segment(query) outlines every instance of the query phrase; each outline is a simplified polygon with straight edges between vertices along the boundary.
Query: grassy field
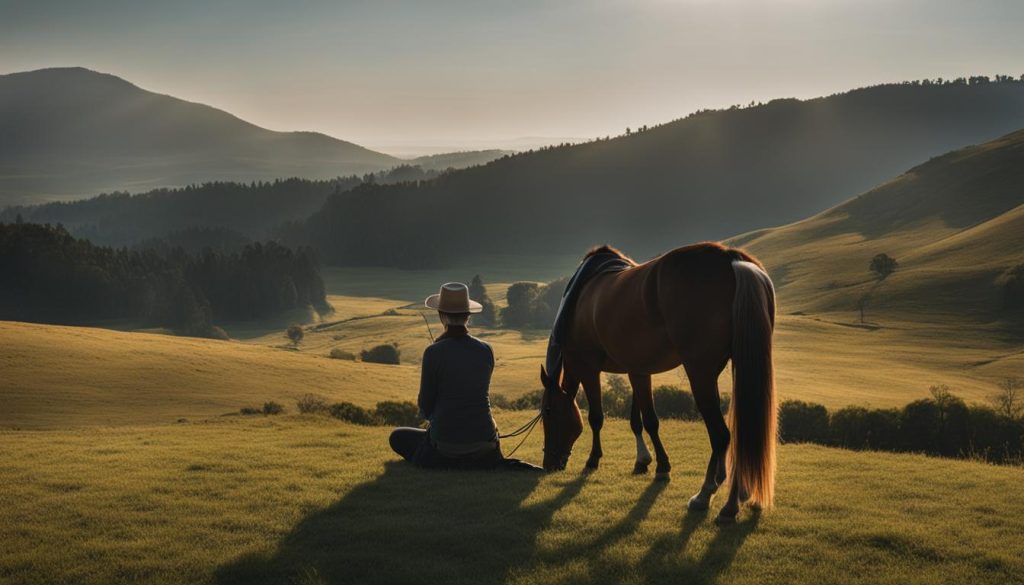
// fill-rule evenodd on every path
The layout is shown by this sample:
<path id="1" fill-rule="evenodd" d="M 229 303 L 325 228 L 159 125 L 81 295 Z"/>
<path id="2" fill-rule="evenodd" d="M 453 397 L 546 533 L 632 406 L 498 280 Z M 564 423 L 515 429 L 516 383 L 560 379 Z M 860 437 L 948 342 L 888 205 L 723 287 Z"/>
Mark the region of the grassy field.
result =
<path id="1" fill-rule="evenodd" d="M 589 475 L 580 474 L 584 456 L 577 452 L 568 471 L 550 475 L 499 473 L 420 472 L 396 460 L 386 447 L 386 428 L 354 426 L 318 417 L 288 416 L 220 419 L 184 424 L 53 431 L 1 431 L 0 489 L 5 517 L 0 526 L 0 582 L 16 584 L 165 583 L 544 583 L 1006 583 L 1024 580 L 1024 502 L 1016 495 L 1024 470 L 916 456 L 850 452 L 789 444 L 781 449 L 777 508 L 757 516 L 746 510 L 734 527 L 718 528 L 711 515 L 686 513 L 685 503 L 699 482 L 709 449 L 701 426 L 668 422 L 662 429 L 675 465 L 671 483 L 630 475 L 635 450 L 625 422 L 609 425 L 603 468 Z M 540 457 L 538 439 L 524 447 L 526 458 Z"/>
<path id="2" fill-rule="evenodd" d="M 630 475 L 635 449 L 625 420 L 606 423 L 603 467 L 594 474 L 580 475 L 589 442 L 584 434 L 567 472 L 542 476 L 501 473 L 423 473 L 399 462 L 386 446 L 387 429 L 294 414 L 294 398 L 309 391 L 369 407 L 384 399 L 415 400 L 419 357 L 429 340 L 418 302 L 448 276 L 436 271 L 396 271 L 377 275 L 382 284 L 348 284 L 371 276 L 355 270 L 330 276 L 334 314 L 320 319 L 302 312 L 266 322 L 228 324 L 235 341 L 215 341 L 152 333 L 0 322 L 0 446 L 0 503 L 0 584 L 103 583 L 317 584 L 418 582 L 538 584 L 599 583 L 1003 583 L 1024 581 L 1024 502 L 1017 495 L 1024 469 L 906 455 L 851 452 L 807 445 L 781 446 L 777 509 L 756 515 L 744 511 L 737 526 L 718 528 L 711 515 L 686 513 L 686 500 L 697 488 L 709 452 L 703 425 L 665 421 L 662 428 L 675 469 L 670 483 Z M 984 402 L 999 380 L 1022 371 L 1024 352 L 997 327 L 981 322 L 900 320 L 896 312 L 862 325 L 851 311 L 794 314 L 783 298 L 776 353 L 779 394 L 829 405 L 898 406 L 927 394 L 929 385 L 943 383 L 970 402 Z M 493 391 L 512 396 L 535 389 L 547 331 L 475 330 L 496 349 Z M 403 365 L 377 365 L 326 357 L 335 348 L 354 352 L 392 341 L 402 349 Z M 282 402 L 291 413 L 274 417 L 220 416 L 271 400 Z M 307 321 L 305 339 L 294 349 L 282 331 L 291 320 Z M 530 278 L 525 271 L 489 283 L 489 293 L 501 304 L 508 281 Z M 497 412 L 503 429 L 524 423 L 532 412 Z M 535 462 L 542 457 L 539 432 L 518 453 Z M 658 375 L 656 382 L 687 385 L 680 371 Z"/>
<path id="3" fill-rule="evenodd" d="M 388 399 L 415 400 L 418 382 L 418 361 L 430 338 L 418 304 L 399 299 L 331 295 L 336 312 L 321 323 L 308 326 L 304 341 L 293 349 L 279 323 L 272 325 L 240 324 L 246 342 L 229 342 L 103 329 L 0 322 L 0 390 L 5 406 L 0 412 L 0 427 L 45 428 L 86 425 L 167 423 L 182 418 L 214 416 L 272 400 L 287 402 L 308 391 L 366 406 Z M 929 386 L 942 383 L 970 402 L 986 402 L 1000 380 L 1024 371 L 1024 351 L 984 328 L 896 321 L 862 327 L 850 314 L 782 315 L 777 331 L 777 373 L 780 397 L 815 401 L 836 408 L 848 405 L 897 406 L 928 395 Z M 545 353 L 547 332 L 478 329 L 474 332 L 494 346 L 497 361 L 491 391 L 513 397 L 539 388 L 538 369 Z M 404 364 L 395 367 L 328 358 L 334 348 L 356 353 L 381 343 L 398 343 Z M 655 377 L 655 383 L 689 386 L 681 368 Z M 435 315 L 428 314 L 435 335 L 441 331 Z M 495 297 L 502 299 L 503 285 L 491 285 Z M 727 370 L 720 381 L 723 391 L 731 384 Z"/>

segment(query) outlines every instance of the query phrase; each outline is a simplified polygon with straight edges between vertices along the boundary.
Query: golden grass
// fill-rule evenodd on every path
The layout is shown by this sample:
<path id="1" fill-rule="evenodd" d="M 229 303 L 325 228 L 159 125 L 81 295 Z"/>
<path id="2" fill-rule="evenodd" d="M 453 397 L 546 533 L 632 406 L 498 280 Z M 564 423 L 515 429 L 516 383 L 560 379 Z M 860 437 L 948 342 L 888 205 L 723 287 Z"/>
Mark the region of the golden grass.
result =
<path id="1" fill-rule="evenodd" d="M 1016 495 L 1024 474 L 1021 469 L 907 455 L 860 453 L 803 445 L 784 445 L 780 450 L 777 508 L 756 516 L 745 510 L 735 527 L 717 528 L 711 515 L 686 513 L 685 503 L 700 481 L 709 449 L 701 424 L 666 422 L 661 429 L 675 467 L 671 483 L 630 475 L 635 449 L 625 420 L 607 426 L 602 468 L 591 475 L 580 475 L 586 448 L 582 445 L 565 472 L 544 476 L 530 474 L 423 472 L 397 461 L 386 445 L 387 428 L 357 427 L 318 417 L 286 416 L 218 419 L 197 423 L 53 431 L 0 431 L 0 501 L 4 501 L 4 521 L 0 523 L 0 581 L 19 584 L 214 583 L 504 583 L 523 584 L 606 583 L 1009 583 L 1024 580 L 1024 501 Z M 525 458 L 540 458 L 540 438 L 534 436 L 523 449 Z"/>
<path id="2" fill-rule="evenodd" d="M 0 426 L 31 428 L 88 425 L 146 424 L 235 412 L 244 405 L 261 406 L 264 401 L 277 400 L 291 407 L 294 398 L 306 392 L 316 392 L 337 400 L 348 400 L 368 407 L 386 399 L 408 399 L 414 394 L 419 375 L 413 366 L 396 367 L 334 360 L 318 355 L 250 344 L 143 333 L 129 333 L 100 329 L 0 322 L 0 395 L 4 400 L 0 413 Z"/>
<path id="3" fill-rule="evenodd" d="M 275 400 L 291 407 L 296 396 L 310 392 L 367 406 L 389 399 L 415 400 L 419 381 L 418 363 L 429 337 L 419 309 L 408 308 L 403 300 L 330 296 L 336 311 L 319 330 L 309 329 L 303 342 L 293 351 L 281 328 L 242 343 L 100 329 L 0 322 L 0 391 L 6 408 L 0 409 L 0 426 L 31 428 L 94 425 L 157 423 L 236 412 L 240 407 Z M 969 402 L 986 402 L 997 382 L 1022 371 L 1024 352 L 980 329 L 891 321 L 883 328 L 861 327 L 845 313 L 810 316 L 782 315 L 776 334 L 778 387 L 781 399 L 811 400 L 835 409 L 846 405 L 897 406 L 928 395 L 929 386 L 943 383 Z M 539 388 L 538 372 L 545 355 L 547 332 L 478 329 L 474 332 L 493 346 L 497 358 L 491 392 L 514 397 Z M 328 358 L 331 349 L 339 348 L 356 354 L 379 343 L 399 343 L 403 364 L 395 367 Z M 689 386 L 682 371 L 678 369 L 656 376 L 655 383 Z M 731 384 L 728 370 L 719 382 L 725 392 Z M 441 332 L 435 315 L 429 315 L 435 335 Z"/>

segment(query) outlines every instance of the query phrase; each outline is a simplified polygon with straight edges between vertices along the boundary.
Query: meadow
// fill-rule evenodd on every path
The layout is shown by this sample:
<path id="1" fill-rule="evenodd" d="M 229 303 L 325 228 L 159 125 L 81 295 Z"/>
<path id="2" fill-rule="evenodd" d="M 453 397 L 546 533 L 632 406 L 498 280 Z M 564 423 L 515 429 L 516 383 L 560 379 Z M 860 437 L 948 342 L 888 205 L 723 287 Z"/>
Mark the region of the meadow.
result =
<path id="1" fill-rule="evenodd" d="M 321 584 L 326 583 L 765 583 L 1006 583 L 1024 580 L 1024 503 L 1016 495 L 1021 469 L 914 456 L 842 451 L 807 445 L 781 447 L 777 507 L 766 513 L 743 512 L 737 525 L 719 529 L 711 514 L 686 512 L 686 500 L 698 485 L 709 446 L 699 424 L 668 422 L 662 428 L 676 465 L 670 483 L 630 474 L 635 449 L 625 423 L 609 425 L 603 469 L 581 474 L 582 456 L 577 454 L 568 471 L 555 474 L 421 472 L 395 460 L 386 445 L 386 428 L 354 426 L 315 416 L 214 418 L 192 423 L 49 431 L 4 431 L 0 489 L 6 516 L 0 527 L 0 582 L 21 584 L 102 583 Z"/>
<path id="2" fill-rule="evenodd" d="M 415 400 L 419 357 L 429 338 L 418 303 L 448 276 L 438 271 L 347 269 L 327 272 L 333 315 L 306 325 L 304 340 L 294 347 L 283 334 L 288 315 L 274 322 L 229 324 L 226 328 L 238 341 L 205 340 L 148 332 L 1 322 L 0 494 L 6 513 L 0 528 L 0 583 L 373 583 L 412 582 L 521 584 L 711 582 L 876 583 L 1012 582 L 1024 579 L 1024 503 L 1015 493 L 1024 475 L 1020 467 L 789 444 L 781 446 L 776 508 L 763 513 L 742 512 L 737 526 L 718 528 L 711 514 L 688 513 L 685 504 L 701 480 L 709 448 L 703 424 L 663 421 L 663 433 L 674 466 L 670 483 L 630 474 L 636 449 L 625 420 L 607 422 L 602 469 L 583 475 L 588 435 L 582 437 L 566 472 L 547 475 L 496 473 L 422 473 L 396 460 L 387 445 L 387 427 L 360 427 L 322 416 L 296 414 L 295 398 L 308 391 L 368 407 L 386 399 Z M 793 314 L 783 311 L 776 334 L 779 398 L 799 398 L 829 405 L 901 406 L 942 382 L 969 402 L 985 402 L 999 380 L 1020 368 L 1022 355 L 979 324 L 903 322 L 887 314 L 865 327 L 850 313 Z M 548 332 L 477 328 L 498 356 L 492 391 L 514 397 L 535 389 Z M 379 343 L 399 343 L 404 363 L 390 366 L 327 357 L 336 348 L 356 353 Z M 481 271 L 499 306 L 509 281 L 530 278 L 530 269 L 511 269 L 501 279 Z M 289 412 L 279 416 L 238 416 L 238 409 L 270 400 L 282 402 Z M 498 424 L 509 430 L 524 423 L 532 412 L 497 412 Z M 539 462 L 542 453 L 539 430 L 516 455 Z M 659 375 L 655 382 L 687 386 L 680 371 Z M 555 266 L 537 279 L 559 275 Z"/>

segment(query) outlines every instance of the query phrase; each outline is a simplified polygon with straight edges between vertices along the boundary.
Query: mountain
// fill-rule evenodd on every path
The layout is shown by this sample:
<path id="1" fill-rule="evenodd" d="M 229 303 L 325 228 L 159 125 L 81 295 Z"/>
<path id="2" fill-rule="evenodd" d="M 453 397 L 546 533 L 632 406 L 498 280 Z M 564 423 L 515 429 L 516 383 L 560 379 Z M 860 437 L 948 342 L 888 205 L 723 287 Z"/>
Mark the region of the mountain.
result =
<path id="1" fill-rule="evenodd" d="M 488 150 L 464 151 L 422 156 L 408 160 L 407 164 L 420 167 L 427 171 L 433 170 L 442 171 L 451 168 L 458 169 L 485 164 L 501 157 L 514 154 L 515 151 L 495 149 Z"/>
<path id="2" fill-rule="evenodd" d="M 858 308 L 863 300 L 866 323 L 907 319 L 982 323 L 995 326 L 1015 339 L 1024 335 L 1024 208 L 1024 129 L 983 144 L 960 149 L 930 160 L 885 183 L 823 213 L 790 225 L 748 233 L 730 240 L 732 245 L 742 245 L 767 264 L 778 289 L 782 311 L 814 314 L 853 313 L 859 322 Z M 897 270 L 883 279 L 869 270 L 869 263 L 877 253 L 896 258 Z"/>
<path id="3" fill-rule="evenodd" d="M 0 204 L 40 202 L 112 191 L 136 191 L 210 181 L 248 181 L 293 177 L 324 179 L 394 167 L 402 160 L 315 132 L 278 132 L 261 128 L 216 108 L 146 91 L 120 78 L 80 68 L 56 68 L 0 75 Z"/>
<path id="4" fill-rule="evenodd" d="M 826 209 L 895 175 L 919 161 L 965 145 L 981 142 L 1024 126 L 1024 82 L 1002 77 L 996 83 L 982 77 L 943 83 L 921 82 L 877 86 L 810 100 L 783 99 L 751 107 L 699 112 L 686 118 L 624 136 L 518 154 L 431 180 L 392 185 L 364 185 L 333 197 L 308 221 L 307 237 L 321 249 L 327 262 L 418 266 L 425 264 L 444 265 L 467 250 L 477 253 L 540 253 L 578 251 L 597 243 L 615 243 L 641 258 L 690 241 L 721 238 L 760 227 L 789 223 Z M 437 230 L 439 221 L 458 229 Z"/>

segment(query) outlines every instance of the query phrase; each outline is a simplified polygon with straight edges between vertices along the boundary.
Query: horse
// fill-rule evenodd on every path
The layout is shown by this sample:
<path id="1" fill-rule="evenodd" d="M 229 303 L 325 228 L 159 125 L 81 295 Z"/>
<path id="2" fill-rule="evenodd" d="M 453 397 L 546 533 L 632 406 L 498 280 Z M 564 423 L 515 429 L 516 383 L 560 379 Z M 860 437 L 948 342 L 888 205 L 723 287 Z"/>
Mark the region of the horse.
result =
<path id="1" fill-rule="evenodd" d="M 556 380 L 541 366 L 544 468 L 549 471 L 564 469 L 583 428 L 582 416 L 575 399 L 582 384 L 589 405 L 588 418 L 593 440 L 585 470 L 597 470 L 602 454 L 600 435 L 604 420 L 601 402 L 601 372 L 626 373 L 632 388 L 631 429 L 636 439 L 637 456 L 634 473 L 646 473 L 652 457 L 641 434 L 645 429 L 656 452 L 656 479 L 668 479 L 671 465 L 661 438 L 652 394 L 651 375 L 683 365 L 698 409 L 707 428 L 712 450 L 703 484 L 687 505 L 690 510 L 707 510 L 716 491 L 728 479 L 732 490 L 717 519 L 721 523 L 734 522 L 742 502 L 759 509 L 773 505 L 777 410 L 773 375 L 772 340 L 776 311 L 774 286 L 762 263 L 743 250 L 706 242 L 675 249 L 644 263 L 635 262 L 616 249 L 606 245 L 589 250 L 585 259 L 597 254 L 616 254 L 630 264 L 625 270 L 596 275 L 583 284 L 568 317 L 567 337 L 562 347 L 563 370 Z M 731 359 L 733 383 L 728 426 L 721 411 L 718 378 Z"/>

